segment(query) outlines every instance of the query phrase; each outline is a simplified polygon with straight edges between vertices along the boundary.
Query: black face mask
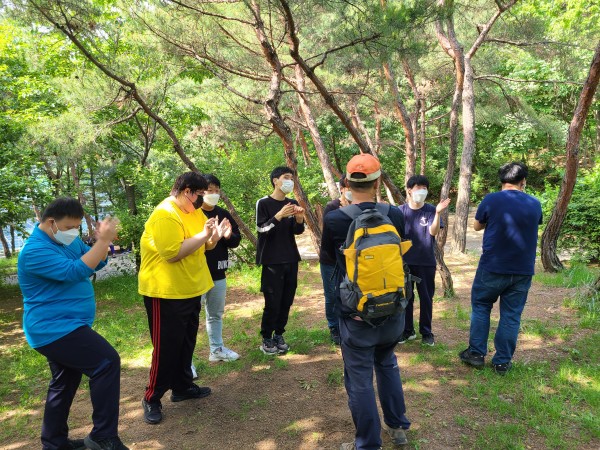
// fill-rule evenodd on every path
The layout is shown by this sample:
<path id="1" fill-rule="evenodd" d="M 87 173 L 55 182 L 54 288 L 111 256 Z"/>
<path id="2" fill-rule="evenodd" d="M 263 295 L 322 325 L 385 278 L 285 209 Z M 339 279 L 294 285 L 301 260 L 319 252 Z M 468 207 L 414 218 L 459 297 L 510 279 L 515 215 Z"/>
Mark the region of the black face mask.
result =
<path id="1" fill-rule="evenodd" d="M 192 201 L 188 195 L 184 193 L 185 197 L 190 201 L 195 208 L 196 210 L 201 208 L 201 206 L 203 203 L 203 197 L 202 195 L 198 195 L 196 201 Z"/>

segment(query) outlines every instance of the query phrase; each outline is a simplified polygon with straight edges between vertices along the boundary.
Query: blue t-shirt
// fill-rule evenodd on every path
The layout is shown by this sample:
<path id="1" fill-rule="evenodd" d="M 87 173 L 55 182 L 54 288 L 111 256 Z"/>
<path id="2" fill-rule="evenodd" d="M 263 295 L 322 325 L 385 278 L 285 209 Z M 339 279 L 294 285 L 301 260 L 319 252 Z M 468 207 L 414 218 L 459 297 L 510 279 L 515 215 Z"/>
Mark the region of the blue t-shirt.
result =
<path id="1" fill-rule="evenodd" d="M 535 198 L 518 190 L 504 190 L 499 192 L 489 194 L 483 199 L 476 212 L 475 219 L 481 223 L 486 225 L 483 238 L 482 253 L 479 264 L 481 268 L 491 273 L 508 274 L 533 275 L 538 235 L 538 225 L 542 223 L 542 211 L 540 202 Z"/>
<path id="2" fill-rule="evenodd" d="M 92 326 L 95 315 L 95 305 L 94 292 L 89 276 L 106 265 L 106 261 L 102 261 L 95 269 L 91 269 L 80 259 L 90 248 L 78 238 L 68 246 L 57 243 L 36 226 L 20 253 L 18 259 L 18 278 L 23 297 L 24 306 L 23 327 L 27 341 L 31 347 L 36 348 L 48 345 L 82 326 Z"/>
<path id="3" fill-rule="evenodd" d="M 434 251 L 435 241 L 435 237 L 431 235 L 429 231 L 436 213 L 436 209 L 433 205 L 426 203 L 419 209 L 415 210 L 411 209 L 409 205 L 406 203 L 398 207 L 404 215 L 406 238 L 412 241 L 412 246 L 408 252 L 403 256 L 405 262 L 409 265 L 435 267 L 436 263 Z M 443 227 L 443 223 L 440 217 L 440 227 Z"/>

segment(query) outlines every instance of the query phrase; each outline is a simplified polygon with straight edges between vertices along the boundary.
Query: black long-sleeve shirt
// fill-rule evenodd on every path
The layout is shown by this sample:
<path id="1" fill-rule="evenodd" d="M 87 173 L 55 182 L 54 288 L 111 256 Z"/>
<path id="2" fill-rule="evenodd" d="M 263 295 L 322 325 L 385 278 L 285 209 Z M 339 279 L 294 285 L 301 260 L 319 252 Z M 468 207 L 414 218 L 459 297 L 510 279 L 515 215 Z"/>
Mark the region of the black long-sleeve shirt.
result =
<path id="1" fill-rule="evenodd" d="M 330 254 L 322 248 L 321 248 L 319 261 L 321 264 L 334 265 L 336 264 L 336 254 Z M 338 198 L 327 203 L 327 204 L 323 212 L 323 221 L 329 212 L 339 209 L 341 206 L 341 200 Z"/>
<path id="2" fill-rule="evenodd" d="M 324 222 L 321 246 L 321 253 L 325 252 L 330 255 L 335 255 L 337 262 L 336 276 L 335 280 L 336 292 L 336 300 L 338 303 L 338 311 L 341 316 L 345 317 L 352 312 L 342 305 L 339 296 L 339 285 L 346 271 L 346 263 L 341 248 L 345 243 L 348 231 L 353 220 L 340 209 L 329 212 L 324 218 Z M 398 208 L 390 207 L 388 215 L 399 234 L 401 238 L 405 238 L 404 216 Z M 364 202 L 357 205 L 363 210 L 375 208 L 375 202 Z"/>
<path id="3" fill-rule="evenodd" d="M 226 278 L 226 271 L 230 264 L 228 249 L 238 247 L 241 240 L 241 236 L 239 228 L 237 224 L 228 211 L 216 205 L 212 210 L 208 211 L 203 209 L 204 214 L 209 218 L 218 216 L 220 222 L 226 217 L 232 225 L 232 232 L 229 239 L 221 238 L 213 249 L 205 252 L 208 267 L 210 271 L 213 280 L 220 280 Z"/>
<path id="4" fill-rule="evenodd" d="M 258 200 L 256 206 L 256 219 L 258 235 L 258 241 L 256 259 L 256 264 L 261 265 L 280 264 L 300 261 L 300 256 L 295 239 L 295 235 L 303 234 L 305 227 L 304 223 L 298 223 L 294 216 L 283 218 L 280 222 L 274 217 L 286 204 L 290 203 L 298 205 L 296 200 L 286 198 L 281 201 L 274 199 L 269 195 Z"/>

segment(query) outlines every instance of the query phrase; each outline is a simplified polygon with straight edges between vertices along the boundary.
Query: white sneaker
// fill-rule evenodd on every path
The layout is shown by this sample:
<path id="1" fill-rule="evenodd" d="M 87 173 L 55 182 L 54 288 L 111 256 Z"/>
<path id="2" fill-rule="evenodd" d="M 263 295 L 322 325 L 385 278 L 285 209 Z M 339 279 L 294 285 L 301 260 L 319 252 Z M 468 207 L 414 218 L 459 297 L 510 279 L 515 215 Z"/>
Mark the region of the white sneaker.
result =
<path id="1" fill-rule="evenodd" d="M 210 353 L 209 357 L 209 361 L 213 362 L 222 361 L 230 362 L 239 359 L 240 355 L 234 351 L 228 348 L 223 346 L 218 348 L 213 352 Z"/>

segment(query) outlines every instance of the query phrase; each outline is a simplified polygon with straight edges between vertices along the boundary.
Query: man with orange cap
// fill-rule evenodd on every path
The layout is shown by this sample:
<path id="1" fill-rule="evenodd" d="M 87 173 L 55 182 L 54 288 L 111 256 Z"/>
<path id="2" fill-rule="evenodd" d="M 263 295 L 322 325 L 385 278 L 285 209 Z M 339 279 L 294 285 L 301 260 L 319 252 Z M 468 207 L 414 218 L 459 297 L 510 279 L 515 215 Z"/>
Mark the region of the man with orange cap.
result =
<path id="1" fill-rule="evenodd" d="M 344 380 L 347 393 L 349 406 L 356 429 L 354 442 L 341 444 L 341 450 L 350 450 L 354 449 L 369 450 L 379 449 L 382 445 L 380 421 L 373 384 L 373 369 L 377 375 L 378 393 L 386 430 L 395 444 L 402 445 L 408 443 L 405 432 L 411 424 L 405 415 L 406 410 L 400 373 L 394 349 L 403 331 L 404 323 L 404 312 L 387 317 L 373 320 L 373 326 L 363 321 L 344 306 L 337 296 L 339 315 L 339 327 L 344 365 Z M 352 195 L 352 205 L 357 205 L 362 211 L 376 208 L 376 195 L 380 186 L 381 167 L 378 159 L 369 154 L 361 154 L 353 157 L 348 163 L 346 169 L 346 180 Z M 346 268 L 344 257 L 340 249 L 344 244 L 353 219 L 342 208 L 326 214 L 324 222 L 321 251 L 336 255 L 336 262 L 338 266 L 336 285 L 338 289 Z M 398 208 L 388 208 L 388 216 L 400 236 L 404 238 L 404 217 Z"/>

